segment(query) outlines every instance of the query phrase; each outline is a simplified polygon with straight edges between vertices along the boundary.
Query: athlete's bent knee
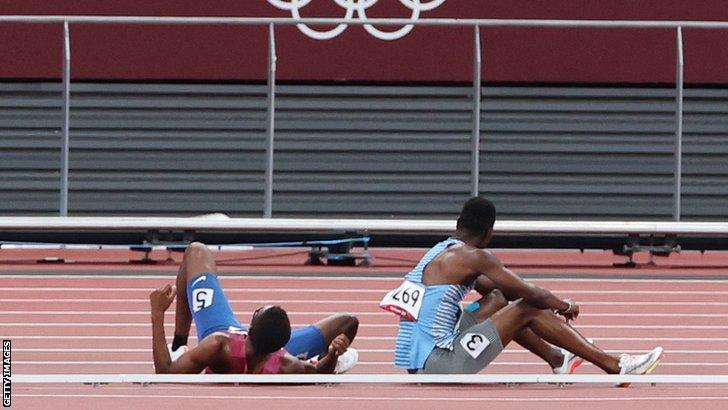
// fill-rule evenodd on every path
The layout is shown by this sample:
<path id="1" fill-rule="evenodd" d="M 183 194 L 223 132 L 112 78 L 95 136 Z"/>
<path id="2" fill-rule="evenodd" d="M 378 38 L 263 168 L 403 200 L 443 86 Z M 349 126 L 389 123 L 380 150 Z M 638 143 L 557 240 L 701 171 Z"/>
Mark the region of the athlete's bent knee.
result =
<path id="1" fill-rule="evenodd" d="M 184 257 L 190 260 L 202 260 L 209 257 L 211 255 L 209 250 L 205 244 L 200 242 L 193 242 L 188 245 L 185 251 Z"/>
<path id="2" fill-rule="evenodd" d="M 352 327 L 356 329 L 358 329 L 359 324 L 359 320 L 356 316 L 349 314 L 347 314 L 346 316 L 350 327 Z"/>
<path id="3" fill-rule="evenodd" d="M 494 289 L 489 293 L 487 297 L 491 299 L 493 303 L 497 304 L 500 308 L 505 307 L 508 303 L 508 302 L 503 292 L 498 289 Z"/>
<path id="4" fill-rule="evenodd" d="M 188 246 L 185 251 L 185 253 L 192 253 L 199 252 L 203 251 L 207 249 L 206 245 L 204 243 L 195 241 L 196 242 L 191 242 Z"/>
<path id="5" fill-rule="evenodd" d="M 346 313 L 341 313 L 339 317 L 343 320 L 345 328 L 346 327 L 358 327 L 359 323 L 359 321 L 357 317 L 352 314 Z"/>
<path id="6" fill-rule="evenodd" d="M 485 307 L 489 310 L 496 311 L 501 309 L 507 306 L 508 302 L 503 293 L 499 290 L 495 289 L 490 292 L 477 301 L 473 303 L 472 307 L 468 307 L 468 310 L 473 311 L 480 309 L 481 307 Z"/>
<path id="7" fill-rule="evenodd" d="M 357 334 L 359 323 L 359 321 L 357 317 L 351 314 L 347 313 L 342 313 L 338 315 L 342 323 L 340 328 L 342 333 L 346 333 L 349 338 L 353 338 Z"/>

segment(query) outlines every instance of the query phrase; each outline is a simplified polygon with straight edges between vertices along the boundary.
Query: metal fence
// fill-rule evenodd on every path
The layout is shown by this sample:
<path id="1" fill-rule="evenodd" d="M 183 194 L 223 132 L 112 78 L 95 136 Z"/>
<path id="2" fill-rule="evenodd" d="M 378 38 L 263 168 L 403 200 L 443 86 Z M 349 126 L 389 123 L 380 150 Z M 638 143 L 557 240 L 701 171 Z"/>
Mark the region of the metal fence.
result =
<path id="1" fill-rule="evenodd" d="M 473 54 L 472 127 L 470 194 L 475 195 L 479 194 L 481 126 L 481 92 L 483 61 L 480 27 L 549 27 L 574 28 L 667 28 L 676 30 L 676 79 L 674 141 L 674 179 L 672 220 L 679 221 L 681 216 L 682 143 L 683 121 L 683 78 L 684 66 L 682 28 L 715 29 L 728 29 L 728 22 L 678 21 L 604 21 L 582 20 L 530 20 L 464 19 L 425 19 L 419 20 L 397 19 L 375 19 L 359 20 L 328 18 L 307 18 L 301 19 L 279 18 L 169 17 L 140 17 L 136 16 L 120 17 L 98 16 L 0 16 L 0 23 L 54 23 L 63 24 L 63 118 L 61 152 L 61 171 L 59 215 L 67 217 L 68 209 L 69 134 L 70 124 L 71 56 L 70 25 L 75 23 L 92 24 L 179 24 L 184 25 L 207 24 L 234 25 L 260 25 L 268 27 L 267 137 L 263 217 L 271 217 L 273 204 L 275 120 L 276 76 L 276 46 L 275 29 L 277 25 L 313 24 L 336 25 L 342 24 L 395 26 L 400 25 L 455 26 L 473 27 Z"/>

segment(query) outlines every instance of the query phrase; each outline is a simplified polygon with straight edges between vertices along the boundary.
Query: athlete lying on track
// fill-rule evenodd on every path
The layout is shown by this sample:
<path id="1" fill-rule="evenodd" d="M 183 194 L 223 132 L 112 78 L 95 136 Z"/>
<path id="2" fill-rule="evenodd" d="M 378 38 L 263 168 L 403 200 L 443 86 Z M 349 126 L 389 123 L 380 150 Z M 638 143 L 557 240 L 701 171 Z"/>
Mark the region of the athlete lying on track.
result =
<path id="1" fill-rule="evenodd" d="M 567 323 L 579 316 L 579 306 L 573 302 L 561 300 L 546 289 L 526 282 L 505 267 L 495 256 L 485 249 L 492 236 L 496 213 L 494 205 L 487 199 L 476 197 L 466 202 L 458 219 L 456 232 L 448 239 L 434 246 L 406 276 L 401 286 L 387 294 L 380 304 L 383 308 L 401 316 L 395 351 L 395 365 L 412 373 L 477 373 L 490 363 L 512 339 L 545 360 L 557 374 L 571 374 L 583 358 L 611 374 L 643 374 L 652 371 L 661 358 L 663 349 L 658 346 L 647 354 L 635 356 L 623 354 L 619 357 L 611 356 L 595 346 Z M 462 311 L 460 304 L 472 288 L 479 292 L 482 298 Z"/>
<path id="2" fill-rule="evenodd" d="M 358 355 L 356 350 L 348 347 L 355 337 L 358 327 L 358 320 L 353 316 L 345 314 L 333 315 L 310 326 L 292 331 L 286 311 L 277 306 L 264 306 L 254 312 L 249 327 L 243 326 L 237 321 L 217 279 L 214 257 L 205 245 L 197 242 L 189 245 L 185 252 L 177 277 L 176 286 L 167 285 L 152 292 L 150 298 L 153 334 L 153 359 L 156 373 L 198 373 L 204 370 L 216 373 L 343 373 L 355 365 Z M 164 314 L 177 294 L 174 343 L 167 347 L 164 326 Z M 195 322 L 199 343 L 193 348 L 188 350 L 186 345 L 193 317 Z"/>

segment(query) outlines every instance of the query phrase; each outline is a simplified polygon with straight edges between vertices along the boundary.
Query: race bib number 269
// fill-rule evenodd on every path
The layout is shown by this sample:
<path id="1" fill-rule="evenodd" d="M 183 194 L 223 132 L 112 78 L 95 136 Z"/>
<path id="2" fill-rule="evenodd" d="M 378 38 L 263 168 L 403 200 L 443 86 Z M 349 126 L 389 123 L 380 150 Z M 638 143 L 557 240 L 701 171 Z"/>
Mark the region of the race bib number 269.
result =
<path id="1" fill-rule="evenodd" d="M 400 316 L 405 319 L 411 321 L 416 321 L 419 315 L 422 305 L 426 288 L 424 285 L 408 281 L 404 281 L 399 287 L 386 294 L 379 304 L 381 308 Z"/>

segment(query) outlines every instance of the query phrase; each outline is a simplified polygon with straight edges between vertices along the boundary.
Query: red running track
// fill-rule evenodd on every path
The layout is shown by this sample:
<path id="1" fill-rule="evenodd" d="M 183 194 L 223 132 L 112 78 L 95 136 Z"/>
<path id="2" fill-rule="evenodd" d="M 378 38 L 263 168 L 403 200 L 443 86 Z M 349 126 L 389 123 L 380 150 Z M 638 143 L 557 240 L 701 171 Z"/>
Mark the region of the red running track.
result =
<path id="1" fill-rule="evenodd" d="M 624 390 L 600 385 L 444 386 L 380 385 L 290 386 L 251 386 L 113 385 L 103 386 L 26 384 L 13 386 L 13 408 L 45 408 L 51 399 L 54 407 L 95 408 L 149 408 L 187 406 L 226 408 L 294 408 L 302 405 L 319 407 L 424 409 L 448 407 L 459 408 L 615 408 L 663 408 L 669 404 L 681 408 L 728 408 L 728 386 L 636 385 Z M 169 265 L 163 270 L 154 266 L 155 276 L 55 276 L 3 275 L 0 287 L 0 335 L 13 340 L 13 374 L 80 373 L 152 373 L 148 296 L 151 289 L 172 281 Z M 625 273 L 605 264 L 593 275 L 582 266 L 571 271 L 581 278 L 555 279 L 547 275 L 570 273 L 562 268 L 540 270 L 547 276 L 533 280 L 563 297 L 570 297 L 581 303 L 582 314 L 574 326 L 608 352 L 642 352 L 660 343 L 667 353 L 654 374 L 728 374 L 728 281 L 725 276 L 707 280 L 690 279 L 690 274 L 678 275 L 673 267 L 650 267 L 650 274 L 670 273 L 658 280 L 612 279 L 605 275 Z M 253 309 L 265 303 L 279 303 L 289 311 L 294 325 L 305 325 L 337 310 L 358 314 L 362 325 L 354 345 L 360 352 L 360 362 L 351 373 L 398 373 L 392 362 L 396 318 L 377 308 L 379 297 L 398 282 L 394 277 L 365 277 L 373 272 L 387 276 L 401 275 L 405 268 L 384 271 L 358 268 L 328 278 L 280 276 L 276 271 L 265 277 L 223 275 L 221 281 L 241 322 L 247 322 Z M 548 373 L 550 368 L 516 345 L 512 345 L 485 371 L 491 373 Z M 307 268 L 308 274 L 341 271 L 337 268 Z M 56 272 L 56 267 L 32 266 L 22 270 Z M 578 373 L 599 373 L 594 366 L 584 364 Z M 173 312 L 168 313 L 168 337 L 172 332 Z M 290 265 L 281 272 L 295 271 Z M 101 270 L 105 267 L 97 264 L 92 269 Z M 550 252 L 543 259 L 555 258 Z M 72 273 L 82 273 L 78 266 Z"/>

